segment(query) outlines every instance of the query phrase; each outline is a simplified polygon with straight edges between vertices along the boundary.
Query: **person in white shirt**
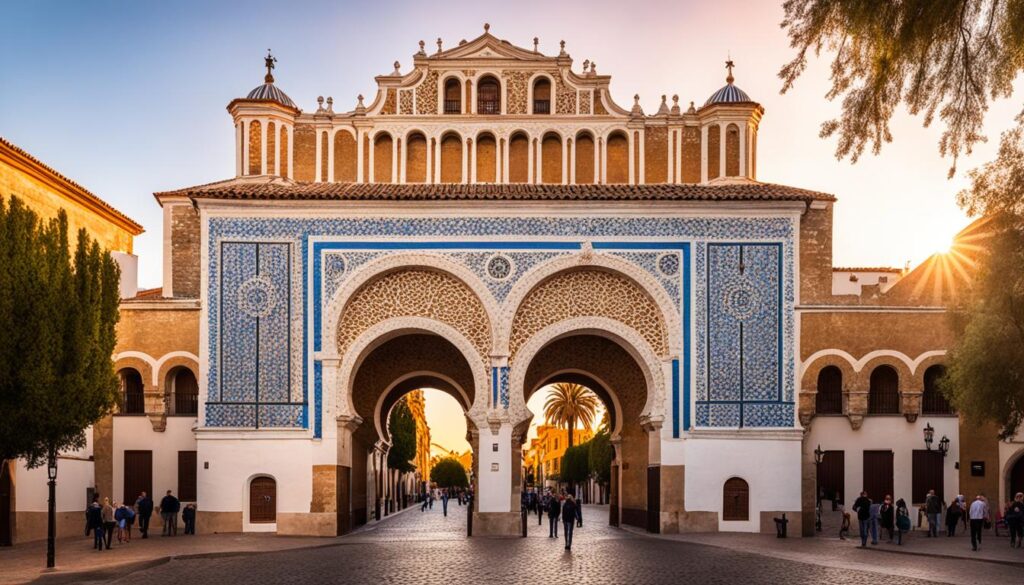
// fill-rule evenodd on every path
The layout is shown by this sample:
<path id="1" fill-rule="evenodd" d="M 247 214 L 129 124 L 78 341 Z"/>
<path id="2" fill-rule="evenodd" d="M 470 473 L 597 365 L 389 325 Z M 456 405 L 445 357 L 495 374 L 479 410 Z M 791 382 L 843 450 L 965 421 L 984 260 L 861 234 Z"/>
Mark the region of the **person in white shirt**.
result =
<path id="1" fill-rule="evenodd" d="M 981 543 L 982 531 L 984 524 L 989 517 L 989 512 L 988 505 L 983 496 L 979 494 L 971 505 L 969 509 L 970 527 L 972 550 L 977 551 Z"/>

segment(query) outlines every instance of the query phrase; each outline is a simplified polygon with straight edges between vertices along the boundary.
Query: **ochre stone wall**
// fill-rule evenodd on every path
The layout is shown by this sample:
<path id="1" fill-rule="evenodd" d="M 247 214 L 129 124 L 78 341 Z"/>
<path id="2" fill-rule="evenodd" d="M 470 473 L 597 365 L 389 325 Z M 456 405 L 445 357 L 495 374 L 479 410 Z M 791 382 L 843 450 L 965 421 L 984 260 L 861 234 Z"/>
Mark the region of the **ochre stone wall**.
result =
<path id="1" fill-rule="evenodd" d="M 327 181 L 329 177 L 329 165 L 331 161 L 328 159 L 329 146 L 328 142 L 329 138 L 327 132 L 320 132 L 320 139 L 321 154 L 320 161 L 320 176 L 322 181 Z"/>
<path id="2" fill-rule="evenodd" d="M 293 164 L 294 180 L 305 182 L 312 182 L 315 178 L 316 150 L 316 134 L 314 128 L 307 124 L 296 124 L 293 133 L 295 143 L 293 148 L 295 160 Z"/>
<path id="3" fill-rule="evenodd" d="M 462 183 L 462 144 L 461 140 L 457 135 L 449 134 L 442 139 L 441 148 L 441 168 L 440 177 L 442 183 Z"/>
<path id="4" fill-rule="evenodd" d="M 275 175 L 276 149 L 277 145 L 276 134 L 279 128 L 278 125 L 271 121 L 272 122 L 268 122 L 267 147 L 267 175 Z"/>
<path id="5" fill-rule="evenodd" d="M 590 184 L 595 182 L 594 155 L 594 151 L 595 147 L 593 137 L 587 133 L 582 133 L 577 136 L 575 151 L 576 155 L 575 166 L 575 180 L 577 184 Z"/>
<path id="6" fill-rule="evenodd" d="M 288 132 L 286 127 L 282 127 L 280 133 L 280 175 L 286 177 L 288 176 L 289 148 Z"/>
<path id="7" fill-rule="evenodd" d="M 562 181 L 562 142 L 560 137 L 555 134 L 548 134 L 544 136 L 541 147 L 542 157 L 542 182 L 548 184 L 560 184 Z"/>
<path id="8" fill-rule="evenodd" d="M 487 355 L 491 343 L 489 318 L 480 300 L 469 287 L 449 274 L 425 269 L 408 269 L 389 273 L 366 284 L 353 295 L 346 306 L 339 321 L 338 336 L 338 353 L 343 356 L 349 345 L 364 331 L 375 324 L 395 317 L 426 317 L 448 324 L 460 332 L 473 343 L 482 356 Z"/>
<path id="9" fill-rule="evenodd" d="M 739 146 L 740 144 L 739 137 L 739 128 L 734 124 L 728 124 L 726 131 L 726 176 L 733 177 L 740 175 Z"/>
<path id="10" fill-rule="evenodd" d="M 502 71 L 504 79 L 507 89 L 507 99 L 506 112 L 509 114 L 522 115 L 527 113 L 527 83 L 530 73 L 525 71 Z"/>
<path id="11" fill-rule="evenodd" d="M 971 501 L 976 494 L 985 495 L 991 503 L 998 501 L 1003 471 L 1000 467 L 998 429 L 997 425 L 990 423 L 977 425 L 961 418 L 959 428 L 960 467 L 959 472 L 960 487 L 959 493 L 965 494 Z M 971 476 L 971 461 L 982 461 L 985 465 L 985 475 L 981 477 Z M 1014 494 L 1006 494 L 1006 499 L 1011 499 Z M 948 493 L 946 499 L 950 499 Z"/>
<path id="12" fill-rule="evenodd" d="M 529 166 L 529 140 L 524 134 L 517 134 L 511 138 L 509 146 L 509 181 L 512 183 L 526 183 L 528 180 Z"/>
<path id="13" fill-rule="evenodd" d="M 480 183 L 492 183 L 497 182 L 496 171 L 496 143 L 493 135 L 482 135 L 478 137 L 476 145 L 476 180 Z"/>
<path id="14" fill-rule="evenodd" d="M 824 209 L 808 208 L 802 217 L 800 223 L 799 259 L 800 263 L 800 303 L 807 304 L 836 303 L 832 293 L 832 203 L 827 203 Z"/>
<path id="15" fill-rule="evenodd" d="M 406 182 L 411 183 L 422 183 L 426 181 L 427 161 L 427 143 L 423 134 L 416 133 L 409 136 L 407 140 L 406 157 Z"/>
<path id="16" fill-rule="evenodd" d="M 120 320 L 116 326 L 117 338 L 114 354 L 126 351 L 139 351 L 158 359 L 168 353 L 175 351 L 187 351 L 195 355 L 199 355 L 199 335 L 200 313 L 198 309 L 187 310 L 179 309 L 155 310 L 149 309 L 143 310 L 125 309 L 123 305 L 120 314 Z M 144 382 L 149 383 L 144 373 Z"/>
<path id="17" fill-rule="evenodd" d="M 355 182 L 357 179 L 358 157 L 358 146 L 355 137 L 347 131 L 342 130 L 335 132 L 334 141 L 334 180 L 337 182 Z"/>
<path id="18" fill-rule="evenodd" d="M 681 155 L 682 155 L 681 172 L 681 180 L 685 183 L 699 183 L 701 180 L 701 132 L 699 127 L 695 126 L 688 126 L 683 129 Z"/>
<path id="19" fill-rule="evenodd" d="M 565 83 L 560 79 L 556 77 L 556 81 L 555 85 L 556 91 L 554 107 L 556 113 L 560 115 L 571 115 L 576 113 L 576 105 L 577 95 L 576 90 Z"/>
<path id="20" fill-rule="evenodd" d="M 720 155 L 721 133 L 719 125 L 715 124 L 708 127 L 708 180 L 716 178 L 720 175 Z"/>
<path id="21" fill-rule="evenodd" d="M 638 332 L 647 342 L 657 355 L 666 355 L 668 350 L 668 339 L 666 326 L 660 310 L 655 302 L 636 284 L 624 276 L 600 270 L 582 269 L 561 273 L 540 284 L 526 296 L 518 308 L 512 324 L 509 344 L 510 356 L 514 359 L 515 354 L 532 336 L 546 327 L 569 318 L 595 316 L 605 317 L 622 323 Z"/>
<path id="22" fill-rule="evenodd" d="M 171 239 L 172 289 L 175 297 L 196 298 L 200 296 L 201 277 L 200 270 L 200 257 L 201 237 L 200 222 L 198 212 L 190 205 L 172 205 L 171 210 Z"/>
<path id="23" fill-rule="evenodd" d="M 402 90 L 399 94 L 399 99 L 400 113 L 406 115 L 411 115 L 413 112 L 413 94 L 411 90 Z"/>
<path id="24" fill-rule="evenodd" d="M 812 354 L 823 349 L 841 349 L 859 359 L 871 351 L 882 349 L 897 350 L 914 359 L 926 351 L 950 349 L 953 345 L 954 337 L 949 325 L 947 314 L 938 312 L 919 313 L 837 312 L 804 312 L 801 317 L 801 327 L 800 360 L 805 360 Z M 816 383 L 816 369 L 809 369 L 805 374 L 803 386 L 813 388 Z"/>
<path id="25" fill-rule="evenodd" d="M 374 140 L 374 182 L 379 183 L 389 183 L 393 182 L 392 173 L 392 156 L 393 142 L 391 136 L 386 133 L 378 133 Z"/>
<path id="26" fill-rule="evenodd" d="M 395 89 L 388 89 L 386 93 L 384 102 L 380 111 L 381 115 L 391 115 L 396 114 L 396 106 L 397 98 Z"/>
<path id="27" fill-rule="evenodd" d="M 437 100 L 438 100 L 438 83 L 439 73 L 436 71 L 429 71 L 422 82 L 415 88 L 416 96 L 416 108 L 418 114 L 436 115 L 439 112 Z"/>
<path id="28" fill-rule="evenodd" d="M 248 175 L 257 175 L 261 174 L 261 148 L 262 143 L 261 128 L 261 123 L 257 120 L 252 120 L 249 124 L 249 145 L 248 154 L 249 158 Z"/>
<path id="29" fill-rule="evenodd" d="M 667 127 L 650 127 L 645 130 L 644 149 L 645 182 L 649 184 L 668 182 L 668 132 Z"/>
<path id="30" fill-rule="evenodd" d="M 612 184 L 623 184 L 628 183 L 629 175 L 629 162 L 628 141 L 626 136 L 620 133 L 615 133 L 608 138 L 607 143 L 607 168 L 606 173 L 607 183 Z"/>
<path id="31" fill-rule="evenodd" d="M 593 111 L 595 115 L 608 115 L 608 112 L 603 103 L 602 96 L 605 90 L 598 90 L 593 92 Z"/>

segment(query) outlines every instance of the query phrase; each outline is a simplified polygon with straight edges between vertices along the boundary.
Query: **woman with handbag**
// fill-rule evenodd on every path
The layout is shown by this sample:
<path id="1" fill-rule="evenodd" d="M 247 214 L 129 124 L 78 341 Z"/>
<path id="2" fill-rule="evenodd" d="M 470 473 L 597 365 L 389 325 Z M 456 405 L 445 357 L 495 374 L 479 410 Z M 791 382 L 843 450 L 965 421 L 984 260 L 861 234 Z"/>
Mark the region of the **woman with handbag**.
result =
<path id="1" fill-rule="evenodd" d="M 896 501 L 896 530 L 897 544 L 902 545 L 903 534 L 907 532 L 911 529 L 911 522 L 908 509 L 905 502 L 902 498 Z"/>

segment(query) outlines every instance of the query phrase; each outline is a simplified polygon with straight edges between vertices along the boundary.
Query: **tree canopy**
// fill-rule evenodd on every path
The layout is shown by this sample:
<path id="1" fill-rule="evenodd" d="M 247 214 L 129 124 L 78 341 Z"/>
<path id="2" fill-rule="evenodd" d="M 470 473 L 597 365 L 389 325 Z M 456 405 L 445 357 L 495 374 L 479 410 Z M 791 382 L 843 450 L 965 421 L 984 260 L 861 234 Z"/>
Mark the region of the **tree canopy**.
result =
<path id="1" fill-rule="evenodd" d="M 568 447 L 563 457 L 560 475 L 561 480 L 571 483 L 584 482 L 590 477 L 589 458 L 589 448 L 590 440 L 579 445 Z"/>
<path id="2" fill-rule="evenodd" d="M 43 222 L 15 196 L 7 202 L 0 198 L 0 332 L 0 431 L 0 455 L 5 459 L 24 457 L 31 468 L 57 456 L 59 452 L 85 446 L 84 430 L 109 412 L 118 402 L 118 386 L 111 359 L 115 347 L 119 297 L 119 271 L 117 265 L 84 230 L 79 230 L 73 257 L 69 246 L 67 216 L 62 210 L 56 218 Z"/>
<path id="3" fill-rule="evenodd" d="M 388 428 L 391 438 L 391 445 L 387 456 L 389 468 L 395 469 L 403 473 L 415 471 L 415 466 L 412 462 L 416 456 L 416 424 L 405 398 L 398 401 L 392 409 L 389 418 Z"/>
<path id="4" fill-rule="evenodd" d="M 962 153 L 970 154 L 973 146 L 984 138 L 982 125 L 990 100 L 1011 96 L 1013 81 L 1024 67 L 1024 3 L 1015 1 L 977 0 L 786 0 L 783 5 L 785 14 L 782 24 L 797 55 L 779 71 L 785 94 L 806 69 L 809 51 L 818 56 L 822 50 L 832 51 L 830 100 L 842 97 L 841 115 L 821 125 L 821 137 L 839 136 L 835 156 L 856 161 L 869 145 L 876 155 L 891 138 L 890 121 L 899 105 L 904 105 L 912 115 L 922 115 L 926 127 L 938 116 L 945 127 L 938 144 L 941 155 L 955 158 Z"/>
<path id="5" fill-rule="evenodd" d="M 468 480 L 466 471 L 458 460 L 452 457 L 446 457 L 437 462 L 431 470 L 430 475 L 431 482 L 436 483 L 439 487 L 446 488 L 458 487 L 459 488 L 464 488 L 468 487 Z"/>
<path id="6" fill-rule="evenodd" d="M 588 443 L 588 451 L 589 469 L 599 483 L 607 485 L 611 479 L 611 463 L 614 457 L 614 450 L 611 444 L 609 434 L 605 429 L 594 435 Z"/>
<path id="7" fill-rule="evenodd" d="M 585 387 L 578 384 L 566 383 L 557 383 L 551 386 L 551 391 L 544 405 L 544 416 L 548 424 L 566 427 L 568 435 L 568 444 L 570 448 L 574 443 L 574 433 L 577 423 L 581 423 L 585 429 L 590 430 L 593 426 L 599 399 L 594 393 Z"/>

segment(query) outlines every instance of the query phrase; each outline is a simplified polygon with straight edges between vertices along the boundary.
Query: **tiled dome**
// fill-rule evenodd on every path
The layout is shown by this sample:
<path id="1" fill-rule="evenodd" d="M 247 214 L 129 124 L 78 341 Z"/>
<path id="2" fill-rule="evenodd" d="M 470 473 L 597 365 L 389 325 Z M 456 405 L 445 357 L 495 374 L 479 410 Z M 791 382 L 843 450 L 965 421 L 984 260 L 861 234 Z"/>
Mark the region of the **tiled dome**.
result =
<path id="1" fill-rule="evenodd" d="M 254 88 L 247 96 L 247 99 L 256 100 L 270 100 L 275 101 L 285 106 L 293 108 L 297 108 L 294 102 L 282 91 L 278 88 L 270 81 Z"/>
<path id="2" fill-rule="evenodd" d="M 710 96 L 704 105 L 707 106 L 714 104 L 749 102 L 753 101 L 745 92 L 730 82 L 718 90 Z"/>

